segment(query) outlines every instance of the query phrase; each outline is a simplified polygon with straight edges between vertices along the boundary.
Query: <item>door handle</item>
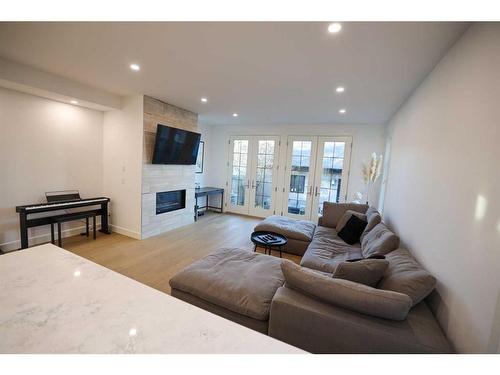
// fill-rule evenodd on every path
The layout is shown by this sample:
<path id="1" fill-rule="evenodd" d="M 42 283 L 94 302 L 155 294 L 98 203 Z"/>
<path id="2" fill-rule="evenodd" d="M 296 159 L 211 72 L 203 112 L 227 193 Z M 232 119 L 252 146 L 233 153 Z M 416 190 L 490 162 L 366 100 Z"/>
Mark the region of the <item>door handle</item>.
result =
<path id="1" fill-rule="evenodd" d="M 318 188 L 316 185 L 315 190 L 315 197 L 319 196 L 318 195 Z"/>
<path id="2" fill-rule="evenodd" d="M 308 186 L 307 195 L 310 195 L 308 196 L 312 195 L 312 186 Z"/>
<path id="3" fill-rule="evenodd" d="M 252 180 L 252 189 L 255 189 L 256 187 L 254 180 Z"/>

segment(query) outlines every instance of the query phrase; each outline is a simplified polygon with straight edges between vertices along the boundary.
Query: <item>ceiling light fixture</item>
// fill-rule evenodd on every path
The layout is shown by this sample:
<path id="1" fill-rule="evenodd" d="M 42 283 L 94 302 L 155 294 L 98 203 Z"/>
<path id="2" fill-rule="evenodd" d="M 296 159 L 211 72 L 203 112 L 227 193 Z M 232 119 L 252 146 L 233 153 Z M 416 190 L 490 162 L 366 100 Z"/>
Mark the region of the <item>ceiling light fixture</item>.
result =
<path id="1" fill-rule="evenodd" d="M 138 71 L 140 70 L 140 66 L 137 64 L 131 64 L 130 67 L 130 69 L 134 71 Z"/>
<path id="2" fill-rule="evenodd" d="M 74 100 L 71 100 L 70 103 L 75 105 L 78 104 L 78 101 Z"/>
<path id="3" fill-rule="evenodd" d="M 201 102 L 205 103 L 208 102 L 208 99 L 204 97 L 202 97 L 201 100 Z"/>
<path id="4" fill-rule="evenodd" d="M 337 33 L 342 29 L 342 25 L 339 23 L 331 23 L 328 27 L 328 32 L 331 33 Z"/>
<path id="5" fill-rule="evenodd" d="M 238 113 L 233 113 L 232 117 L 233 116 L 234 117 L 238 117 Z"/>
<path id="6" fill-rule="evenodd" d="M 341 86 L 340 86 L 336 88 L 336 92 L 339 93 L 341 93 L 345 91 L 345 88 Z"/>
<path id="7" fill-rule="evenodd" d="M 339 112 L 341 114 L 345 114 L 346 113 L 346 109 L 340 109 Z"/>

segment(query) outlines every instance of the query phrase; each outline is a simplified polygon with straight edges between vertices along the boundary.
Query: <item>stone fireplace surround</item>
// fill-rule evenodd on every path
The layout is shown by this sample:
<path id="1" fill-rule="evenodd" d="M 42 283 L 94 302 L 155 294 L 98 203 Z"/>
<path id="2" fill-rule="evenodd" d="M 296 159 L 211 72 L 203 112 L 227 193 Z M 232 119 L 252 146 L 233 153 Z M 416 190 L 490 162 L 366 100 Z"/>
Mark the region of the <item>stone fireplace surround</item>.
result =
<path id="1" fill-rule="evenodd" d="M 151 164 L 157 124 L 160 124 L 190 131 L 198 132 L 198 115 L 194 113 L 144 95 L 144 132 L 142 176 L 142 238 L 148 238 L 194 222 L 194 211 L 195 165 L 155 165 Z M 156 215 L 156 193 L 175 190 L 186 190 L 185 208 Z"/>

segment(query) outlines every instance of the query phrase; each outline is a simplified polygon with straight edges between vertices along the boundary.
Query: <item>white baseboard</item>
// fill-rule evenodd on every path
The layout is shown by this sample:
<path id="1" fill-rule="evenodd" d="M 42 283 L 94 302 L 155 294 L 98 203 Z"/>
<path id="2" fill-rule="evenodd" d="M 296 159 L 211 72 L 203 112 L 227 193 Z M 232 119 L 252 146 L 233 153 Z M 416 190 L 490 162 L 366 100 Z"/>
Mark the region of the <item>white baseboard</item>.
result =
<path id="1" fill-rule="evenodd" d="M 141 233 L 124 228 L 116 225 L 110 224 L 111 231 L 136 239 L 141 240 Z"/>
<path id="2" fill-rule="evenodd" d="M 34 246 L 49 242 L 51 241 L 51 237 L 50 232 L 45 234 L 34 236 L 28 238 L 29 246 Z M 7 252 L 15 250 L 20 249 L 21 245 L 21 240 L 16 240 L 0 244 L 0 247 L 3 252 Z M 72 227 L 74 228 L 64 229 L 62 232 L 62 238 L 73 236 L 81 233 L 85 231 L 85 226 Z M 100 229 L 100 224 L 96 224 L 97 229 Z M 92 231 L 92 226 L 90 226 L 89 230 Z M 57 233 L 56 236 L 57 239 Z"/>
<path id="3" fill-rule="evenodd" d="M 109 226 L 112 232 L 114 232 L 136 239 L 141 240 L 141 233 L 134 231 L 125 228 L 110 224 Z M 34 246 L 49 242 L 50 242 L 51 238 L 50 233 L 34 236 L 28 238 L 29 242 L 29 246 Z M 20 249 L 21 245 L 20 240 L 12 241 L 0 244 L 0 248 L 3 252 L 7 252 Z M 73 227 L 75 228 L 65 229 L 62 232 L 62 238 L 73 236 L 81 233 L 85 230 L 85 226 Z M 100 224 L 97 224 L 97 229 L 100 229 Z M 92 231 L 92 227 L 90 226 L 90 231 Z"/>

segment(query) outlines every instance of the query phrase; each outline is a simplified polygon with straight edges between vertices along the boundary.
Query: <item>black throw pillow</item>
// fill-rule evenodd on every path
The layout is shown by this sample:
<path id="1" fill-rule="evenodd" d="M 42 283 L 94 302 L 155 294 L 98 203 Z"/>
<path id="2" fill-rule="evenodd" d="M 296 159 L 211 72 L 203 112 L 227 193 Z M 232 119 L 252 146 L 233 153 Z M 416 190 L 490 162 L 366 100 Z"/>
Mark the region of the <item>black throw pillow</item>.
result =
<path id="1" fill-rule="evenodd" d="M 338 236 L 344 241 L 348 244 L 352 245 L 359 241 L 360 237 L 364 230 L 367 225 L 367 222 L 361 219 L 354 215 L 352 215 L 349 219 L 344 227 L 338 232 Z"/>

